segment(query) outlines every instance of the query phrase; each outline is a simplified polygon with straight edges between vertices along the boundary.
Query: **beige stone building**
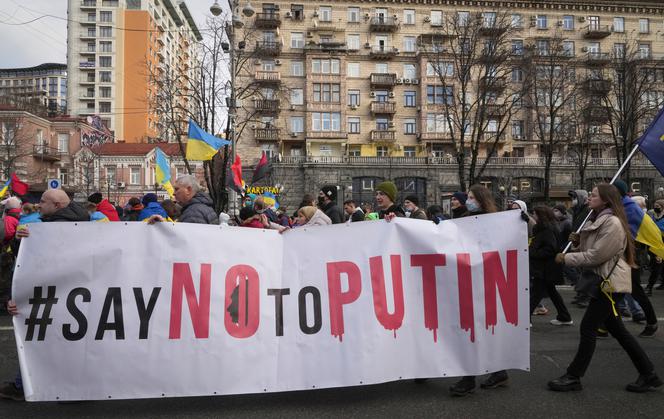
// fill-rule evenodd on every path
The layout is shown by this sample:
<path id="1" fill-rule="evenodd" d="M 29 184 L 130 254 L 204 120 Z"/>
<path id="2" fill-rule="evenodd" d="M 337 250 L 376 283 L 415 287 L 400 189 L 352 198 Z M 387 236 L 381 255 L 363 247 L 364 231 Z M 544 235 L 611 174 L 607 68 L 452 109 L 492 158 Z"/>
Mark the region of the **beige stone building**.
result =
<path id="1" fill-rule="evenodd" d="M 510 194 L 536 200 L 543 192 L 543 146 L 535 131 L 537 118 L 527 103 L 506 114 L 507 92 L 516 92 L 523 76 L 518 70 L 546 57 L 553 38 L 560 38 L 565 53 L 558 66 L 575 68 L 576 84 L 586 84 L 585 96 L 590 104 L 574 110 L 593 136 L 586 149 L 592 150 L 584 181 L 579 181 L 578 158 L 570 154 L 572 141 L 556 148 L 550 196 L 563 198 L 568 190 L 611 175 L 617 169 L 615 144 L 608 140 L 607 111 L 592 101 L 615 76 L 607 68 L 611 59 L 633 47 L 640 66 L 652 69 L 652 100 L 660 104 L 664 95 L 664 3 L 658 0 L 534 1 L 412 0 L 299 2 L 278 0 L 255 4 L 257 12 L 251 19 L 235 13 L 246 22 L 241 34 L 252 40 L 240 54 L 251 57 L 236 84 L 257 86 L 252 97 L 241 98 L 239 118 L 248 124 L 237 144 L 244 162 L 256 159 L 262 149 L 277 160 L 272 182 L 286 185 L 287 202 L 295 203 L 303 192 L 314 192 L 324 183 L 338 184 L 343 197 L 370 201 L 375 183 L 386 178 L 397 179 L 401 194 L 416 193 L 428 204 L 444 202 L 445 196 L 461 187 L 454 157 L 459 151 L 446 122 L 451 110 L 448 100 L 459 110 L 459 84 L 443 85 L 440 73 L 458 68 L 454 54 L 436 54 L 437 64 L 432 62 L 432 39 L 451 37 L 450 22 L 481 21 L 480 36 L 491 40 L 497 19 L 509 19 L 509 37 L 503 40 L 513 51 L 507 64 L 512 67 L 500 89 L 479 88 L 469 93 L 476 98 L 495 94 L 495 100 L 482 107 L 491 114 L 483 119 L 481 135 L 497 137 L 496 147 L 478 147 L 478 164 L 487 163 L 480 180 L 499 194 Z M 636 159 L 631 171 L 634 190 L 654 196 L 661 182 L 645 161 Z M 641 130 L 651 121 L 645 119 L 638 124 Z"/>

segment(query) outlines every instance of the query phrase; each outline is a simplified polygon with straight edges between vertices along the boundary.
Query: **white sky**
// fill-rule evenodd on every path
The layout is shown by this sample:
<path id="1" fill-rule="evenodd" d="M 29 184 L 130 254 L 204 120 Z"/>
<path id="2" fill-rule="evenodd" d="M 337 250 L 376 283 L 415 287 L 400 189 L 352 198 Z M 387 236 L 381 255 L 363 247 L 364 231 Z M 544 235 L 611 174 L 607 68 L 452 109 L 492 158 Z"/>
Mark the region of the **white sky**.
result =
<path id="1" fill-rule="evenodd" d="M 67 0 L 0 0 L 0 68 L 29 67 L 48 62 L 66 63 L 66 47 L 67 15 Z M 209 14 L 209 8 L 215 0 L 185 0 L 187 5 L 199 28 L 203 28 L 205 24 L 205 19 Z M 50 14 L 64 19 L 58 19 L 47 17 L 26 25 L 8 25 L 8 23 L 23 23 L 45 14 Z M 224 9 L 228 8 L 228 0 L 219 0 L 220 4 Z"/>

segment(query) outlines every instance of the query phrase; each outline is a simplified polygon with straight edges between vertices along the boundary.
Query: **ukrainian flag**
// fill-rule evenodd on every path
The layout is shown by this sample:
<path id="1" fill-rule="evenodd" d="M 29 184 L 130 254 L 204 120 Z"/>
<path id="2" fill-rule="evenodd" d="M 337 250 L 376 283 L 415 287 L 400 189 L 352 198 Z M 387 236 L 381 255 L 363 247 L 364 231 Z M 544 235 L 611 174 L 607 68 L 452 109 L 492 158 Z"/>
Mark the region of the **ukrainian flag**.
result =
<path id="1" fill-rule="evenodd" d="M 186 151 L 186 158 L 189 160 L 199 160 L 204 161 L 211 160 L 221 147 L 230 144 L 230 141 L 218 138 L 206 132 L 190 119 L 188 131 L 188 139 Z"/>
<path id="2" fill-rule="evenodd" d="M 654 120 L 638 142 L 640 151 L 646 156 L 660 173 L 664 177 L 664 108 L 662 108 Z"/>
<path id="3" fill-rule="evenodd" d="M 664 243 L 662 237 L 662 233 L 650 216 L 648 216 L 630 197 L 623 197 L 623 206 L 625 210 L 631 233 L 635 240 L 640 243 L 647 245 L 652 253 L 664 259 Z"/>
<path id="4" fill-rule="evenodd" d="M 12 179 L 11 180 L 11 176 L 2 187 L 0 190 L 0 200 L 5 195 L 8 189 Z"/>
<path id="5" fill-rule="evenodd" d="M 168 193 L 172 199 L 174 194 L 174 189 L 171 183 L 170 165 L 164 152 L 157 146 L 155 156 L 155 178 L 156 182 L 163 186 Z"/>

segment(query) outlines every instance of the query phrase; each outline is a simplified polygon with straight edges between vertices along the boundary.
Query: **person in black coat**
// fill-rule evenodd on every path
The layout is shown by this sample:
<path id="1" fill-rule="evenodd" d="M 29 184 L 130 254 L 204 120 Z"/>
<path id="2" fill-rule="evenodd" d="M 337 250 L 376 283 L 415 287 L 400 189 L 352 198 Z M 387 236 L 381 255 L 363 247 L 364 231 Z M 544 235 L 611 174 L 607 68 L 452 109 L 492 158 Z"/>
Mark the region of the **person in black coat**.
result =
<path id="1" fill-rule="evenodd" d="M 401 207 L 395 204 L 398 191 L 396 185 L 390 181 L 384 181 L 376 186 L 376 200 L 379 211 L 379 219 L 385 219 L 386 215 L 394 214 L 397 217 L 405 217 L 405 213 Z"/>
<path id="2" fill-rule="evenodd" d="M 533 229 L 533 237 L 529 249 L 530 272 L 532 283 L 530 298 L 530 314 L 535 309 L 543 298 L 548 294 L 558 313 L 556 319 L 551 320 L 552 325 L 573 325 L 571 316 L 555 286 L 562 276 L 562 270 L 560 265 L 555 263 L 555 256 L 559 252 L 561 240 L 558 231 L 556 218 L 552 210 L 544 206 L 538 206 L 533 211 L 536 223 Z"/>
<path id="3" fill-rule="evenodd" d="M 336 205 L 337 195 L 337 187 L 333 185 L 326 185 L 321 188 L 318 197 L 318 207 L 329 217 L 333 224 L 339 224 L 345 222 L 345 217 L 342 210 Z"/>

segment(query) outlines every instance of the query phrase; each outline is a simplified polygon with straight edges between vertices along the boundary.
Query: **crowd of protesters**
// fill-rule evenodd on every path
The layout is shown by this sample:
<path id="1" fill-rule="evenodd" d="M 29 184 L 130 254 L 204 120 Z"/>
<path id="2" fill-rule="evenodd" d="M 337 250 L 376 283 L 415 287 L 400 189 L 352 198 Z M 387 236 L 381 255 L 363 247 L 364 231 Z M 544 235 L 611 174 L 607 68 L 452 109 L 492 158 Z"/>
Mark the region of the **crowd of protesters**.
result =
<path id="1" fill-rule="evenodd" d="M 550 389 L 556 391 L 581 390 L 581 382 L 594 352 L 596 339 L 612 335 L 629 355 L 639 374 L 636 381 L 627 385 L 627 391 L 646 392 L 662 385 L 648 357 L 637 341 L 625 328 L 622 317 L 646 323 L 639 337 L 646 338 L 654 336 L 657 330 L 657 318 L 648 296 L 664 287 L 664 263 L 659 257 L 636 245 L 624 209 L 636 204 L 645 213 L 646 203 L 643 197 L 629 195 L 626 184 L 620 180 L 613 185 L 599 183 L 590 193 L 582 190 L 570 191 L 571 208 L 561 204 L 536 206 L 529 211 L 526 202 L 513 198 L 506 199 L 503 208 L 499 208 L 492 192 L 482 185 L 474 185 L 466 192 L 456 192 L 451 196 L 449 212 L 438 205 L 422 208 L 416 195 L 399 197 L 396 185 L 390 181 L 378 183 L 372 203 L 349 201 L 338 203 L 337 186 L 325 185 L 315 194 L 306 194 L 294 212 L 289 215 L 283 207 L 279 208 L 273 196 L 245 195 L 237 216 L 216 212 L 212 201 L 192 175 L 178 177 L 174 185 L 174 200 L 160 201 L 154 192 L 130 199 L 124 208 L 116 207 L 99 193 L 91 194 L 83 205 L 74 201 L 63 191 L 58 189 L 45 191 L 38 205 L 23 203 L 14 196 L 3 201 L 2 246 L 2 294 L 7 297 L 12 274 L 13 258 L 22 239 L 29 236 L 29 224 L 43 222 L 144 222 L 149 223 L 170 222 L 231 225 L 249 228 L 273 229 L 283 233 L 293 229 L 344 223 L 366 222 L 404 217 L 440 224 L 450 219 L 481 216 L 503 210 L 518 210 L 527 226 L 529 241 L 530 285 L 530 314 L 545 315 L 549 312 L 540 302 L 548 296 L 557 314 L 550 322 L 554 326 L 570 326 L 574 321 L 556 287 L 568 280 L 575 286 L 592 274 L 617 283 L 612 292 L 579 288 L 576 296 L 570 303 L 586 309 L 580 325 L 580 339 L 576 355 L 563 376 L 548 383 Z M 468 375 L 449 388 L 453 396 L 465 396 L 476 389 L 476 378 Z M 480 385 L 484 389 L 492 389 L 507 385 L 509 379 L 506 370 L 491 373 Z M 0 389 L 0 398 L 23 400 L 20 373 L 13 382 Z M 658 200 L 647 213 L 664 233 L 664 200 Z M 640 266 L 648 267 L 650 275 L 645 291 L 640 284 L 641 270 Z M 6 306 L 10 314 L 18 314 L 17 306 L 10 299 Z M 572 251 L 564 252 L 569 240 Z"/>

